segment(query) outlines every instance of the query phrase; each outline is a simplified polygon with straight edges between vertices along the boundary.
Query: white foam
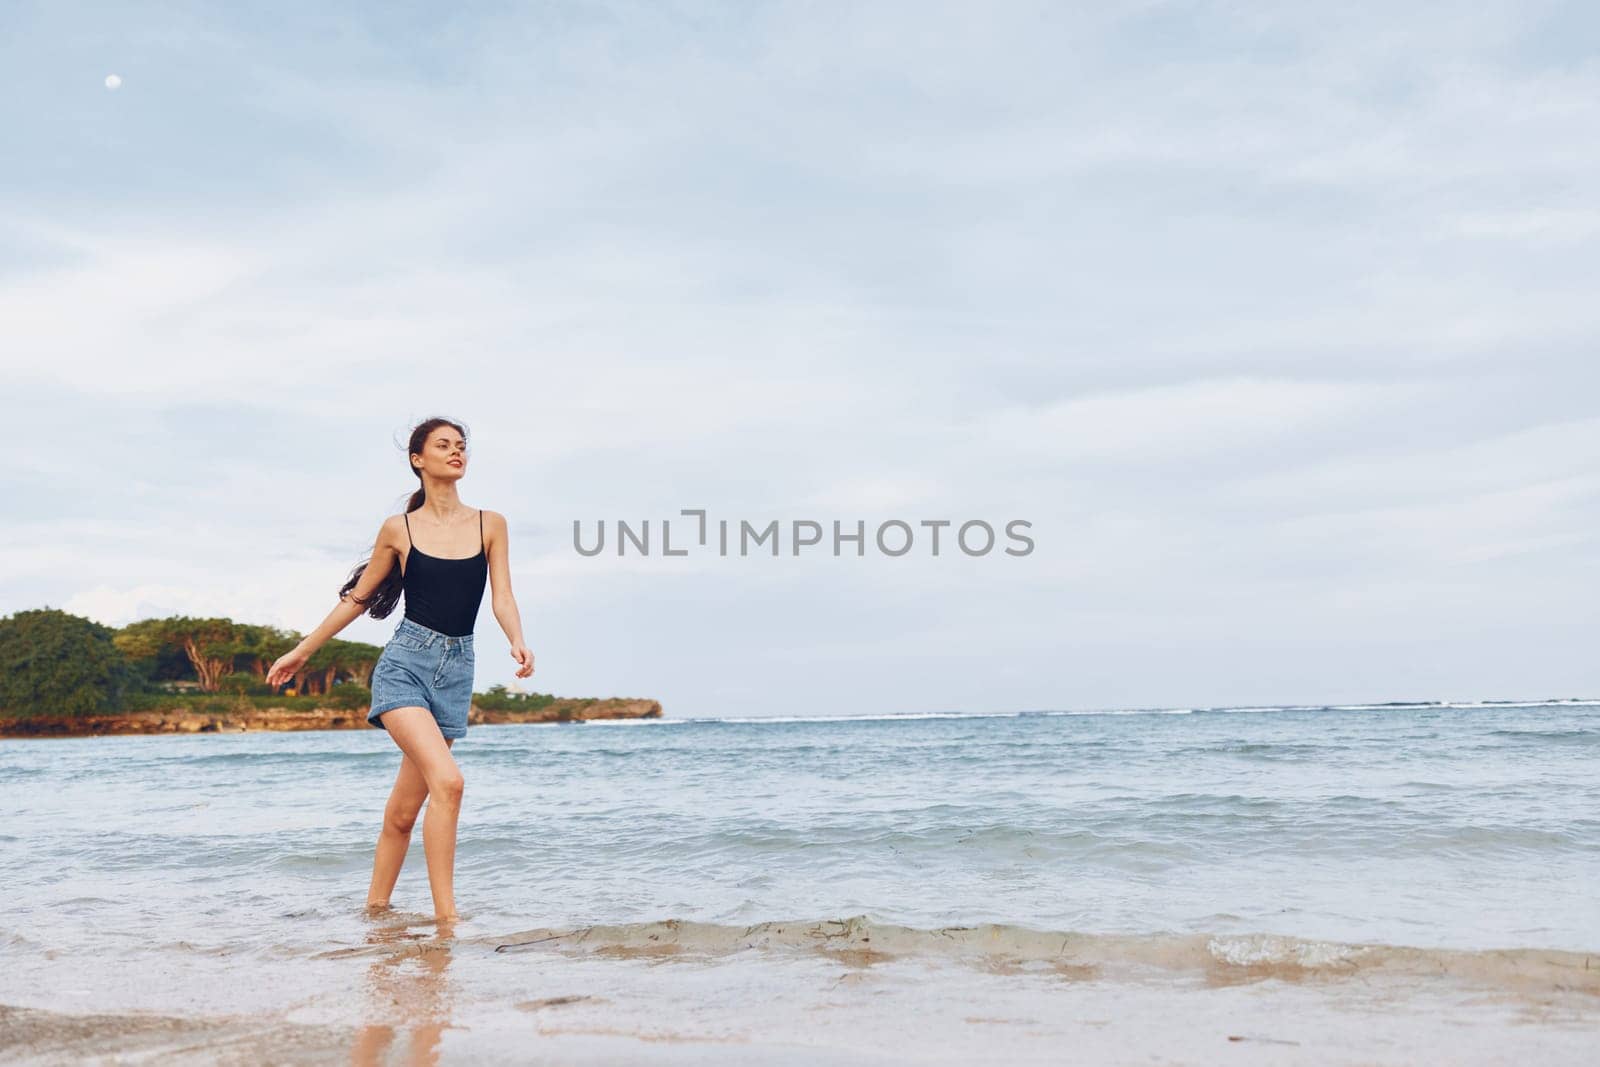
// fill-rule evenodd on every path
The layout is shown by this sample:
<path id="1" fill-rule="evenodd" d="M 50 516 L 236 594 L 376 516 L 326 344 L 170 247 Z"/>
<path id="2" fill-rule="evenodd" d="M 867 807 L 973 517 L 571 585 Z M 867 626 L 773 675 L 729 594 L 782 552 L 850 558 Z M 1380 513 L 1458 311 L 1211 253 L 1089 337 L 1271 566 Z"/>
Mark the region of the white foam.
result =
<path id="1" fill-rule="evenodd" d="M 1292 964 L 1307 968 L 1317 968 L 1351 961 L 1371 951 L 1369 947 L 1317 941 L 1308 941 L 1268 934 L 1215 936 L 1206 942 L 1207 951 L 1221 962 L 1242 966 L 1269 964 Z"/>

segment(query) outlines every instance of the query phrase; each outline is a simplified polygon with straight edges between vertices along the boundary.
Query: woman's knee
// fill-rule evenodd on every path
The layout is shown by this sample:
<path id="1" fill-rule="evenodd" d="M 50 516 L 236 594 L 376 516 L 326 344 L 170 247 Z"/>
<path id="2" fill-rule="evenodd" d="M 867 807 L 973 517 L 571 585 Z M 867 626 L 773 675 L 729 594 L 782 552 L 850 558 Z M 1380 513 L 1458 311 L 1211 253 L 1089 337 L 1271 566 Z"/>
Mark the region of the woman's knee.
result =
<path id="1" fill-rule="evenodd" d="M 428 782 L 430 799 L 449 804 L 459 804 L 464 794 L 464 778 L 458 768 L 440 772 Z"/>
<path id="2" fill-rule="evenodd" d="M 391 801 L 386 807 L 384 815 L 384 826 L 386 830 L 403 835 L 411 833 L 420 813 L 421 805 Z"/>

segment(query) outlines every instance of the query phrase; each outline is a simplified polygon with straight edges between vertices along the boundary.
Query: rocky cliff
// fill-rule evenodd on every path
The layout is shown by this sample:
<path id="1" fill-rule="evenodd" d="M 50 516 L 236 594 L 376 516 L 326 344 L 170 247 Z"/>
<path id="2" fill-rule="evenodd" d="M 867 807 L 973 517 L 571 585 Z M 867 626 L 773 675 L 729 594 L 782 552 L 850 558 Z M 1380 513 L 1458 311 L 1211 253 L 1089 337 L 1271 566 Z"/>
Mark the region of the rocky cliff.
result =
<path id="1" fill-rule="evenodd" d="M 221 713 L 177 709 L 96 715 L 16 718 L 0 717 L 0 737 L 51 737 L 141 734 L 230 733 L 234 732 L 366 729 L 365 708 L 294 710 L 286 708 L 260 708 Z M 581 699 L 558 699 L 534 711 L 492 711 L 473 706 L 469 714 L 469 725 L 563 722 L 581 722 L 592 719 L 661 718 L 662 710 L 659 701 L 621 698 Z"/>

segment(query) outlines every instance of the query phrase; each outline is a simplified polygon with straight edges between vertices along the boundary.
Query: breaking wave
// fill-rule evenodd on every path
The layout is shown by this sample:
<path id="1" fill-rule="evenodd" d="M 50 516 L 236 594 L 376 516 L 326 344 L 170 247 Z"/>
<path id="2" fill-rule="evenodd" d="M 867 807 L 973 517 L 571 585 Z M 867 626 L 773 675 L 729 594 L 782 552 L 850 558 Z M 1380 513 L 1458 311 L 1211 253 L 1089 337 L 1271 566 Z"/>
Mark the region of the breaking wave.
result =
<path id="1" fill-rule="evenodd" d="M 1004 972 L 1037 971 L 1079 978 L 1129 978 L 1153 972 L 1202 978 L 1216 984 L 1274 978 L 1299 981 L 1371 976 L 1445 978 L 1503 990 L 1582 992 L 1600 997 L 1600 953 L 1528 948 L 1485 950 L 1410 947 L 1376 943 L 1352 943 L 1259 933 L 1114 934 L 1040 930 L 1013 924 L 987 924 L 926 929 L 876 922 L 859 915 L 842 919 L 729 925 L 672 919 L 641 923 L 533 929 L 505 935 L 462 938 L 502 954 L 549 952 L 617 958 L 712 959 L 746 953 L 818 955 L 861 967 L 901 959 L 941 959 Z M 318 954 L 320 958 L 426 950 L 424 944 L 351 947 Z"/>

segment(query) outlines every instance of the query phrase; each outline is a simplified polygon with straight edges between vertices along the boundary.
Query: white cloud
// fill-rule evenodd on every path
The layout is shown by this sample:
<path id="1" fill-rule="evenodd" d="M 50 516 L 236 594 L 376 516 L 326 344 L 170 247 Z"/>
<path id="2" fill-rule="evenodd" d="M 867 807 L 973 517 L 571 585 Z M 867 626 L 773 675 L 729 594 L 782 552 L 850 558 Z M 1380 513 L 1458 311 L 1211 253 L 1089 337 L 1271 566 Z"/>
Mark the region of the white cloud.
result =
<path id="1" fill-rule="evenodd" d="M 1270 446 L 1274 439 L 1382 414 L 1415 400 L 1422 390 L 1415 386 L 1324 382 L 1279 381 L 1239 378 L 1143 387 L 1069 398 L 1040 407 L 1013 407 L 987 415 L 982 434 L 1024 454 L 1062 460 L 1162 461 L 1183 460 L 1211 453 L 1243 452 Z"/>

